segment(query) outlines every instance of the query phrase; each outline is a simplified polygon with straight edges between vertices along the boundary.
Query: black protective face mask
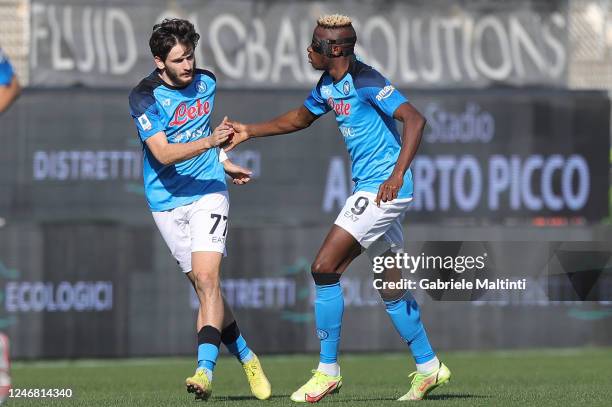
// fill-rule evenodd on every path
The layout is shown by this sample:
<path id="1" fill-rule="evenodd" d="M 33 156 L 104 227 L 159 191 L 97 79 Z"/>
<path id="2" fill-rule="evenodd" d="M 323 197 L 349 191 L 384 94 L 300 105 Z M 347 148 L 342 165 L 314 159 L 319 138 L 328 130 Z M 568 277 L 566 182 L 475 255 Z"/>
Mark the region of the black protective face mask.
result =
<path id="1" fill-rule="evenodd" d="M 313 35 L 312 41 L 310 46 L 315 53 L 323 55 L 330 58 L 353 55 L 354 50 L 354 46 L 356 42 L 356 36 L 336 39 L 318 39 Z M 335 45 L 343 47 L 342 53 L 339 55 L 332 55 L 332 45 Z"/>

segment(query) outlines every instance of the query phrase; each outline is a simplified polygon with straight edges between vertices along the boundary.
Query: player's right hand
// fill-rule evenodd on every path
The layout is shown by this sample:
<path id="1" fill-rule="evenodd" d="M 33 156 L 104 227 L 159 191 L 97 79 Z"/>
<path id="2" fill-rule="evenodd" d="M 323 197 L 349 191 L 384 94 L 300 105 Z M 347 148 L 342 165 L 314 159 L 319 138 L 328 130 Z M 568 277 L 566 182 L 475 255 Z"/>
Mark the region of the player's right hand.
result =
<path id="1" fill-rule="evenodd" d="M 231 150 L 239 144 L 249 139 L 250 137 L 247 125 L 239 122 L 231 121 L 227 121 L 227 123 L 233 130 L 234 135 L 227 142 L 223 147 L 226 152 Z"/>
<path id="2" fill-rule="evenodd" d="M 234 132 L 233 128 L 228 124 L 227 115 L 223 120 L 214 130 L 210 137 L 211 147 L 217 147 L 225 143 Z"/>
<path id="3" fill-rule="evenodd" d="M 392 201 L 397 198 L 398 194 L 401 189 L 403 185 L 403 176 L 398 174 L 392 173 L 390 177 L 384 182 L 380 185 L 378 193 L 375 199 L 375 202 L 378 207 L 380 207 L 380 202 L 388 202 Z"/>

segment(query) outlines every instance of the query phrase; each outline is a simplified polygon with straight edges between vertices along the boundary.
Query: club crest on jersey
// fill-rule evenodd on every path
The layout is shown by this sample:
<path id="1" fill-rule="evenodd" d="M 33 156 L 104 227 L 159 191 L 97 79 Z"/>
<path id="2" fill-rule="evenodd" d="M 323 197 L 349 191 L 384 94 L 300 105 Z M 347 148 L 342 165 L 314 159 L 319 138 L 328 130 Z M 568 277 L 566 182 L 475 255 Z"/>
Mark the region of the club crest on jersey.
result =
<path id="1" fill-rule="evenodd" d="M 179 104 L 174 113 L 172 121 L 169 124 L 170 127 L 183 125 L 189 121 L 208 114 L 211 112 L 209 100 L 202 103 L 202 100 L 198 99 L 195 105 L 187 107 L 187 103 L 183 102 Z"/>
<path id="2" fill-rule="evenodd" d="M 143 130 L 148 130 L 152 129 L 152 125 L 146 114 L 142 114 L 142 115 L 138 117 L 138 121 Z"/>
<path id="3" fill-rule="evenodd" d="M 350 114 L 351 104 L 346 102 L 345 103 L 343 99 L 338 102 L 334 102 L 336 101 L 331 97 L 327 98 L 327 103 L 331 109 L 335 112 L 337 116 L 349 116 Z"/>
<path id="4" fill-rule="evenodd" d="M 350 85 L 348 81 L 345 81 L 343 85 L 343 92 L 345 95 L 349 95 L 350 91 Z"/>
<path id="5" fill-rule="evenodd" d="M 200 93 L 204 93 L 207 89 L 207 85 L 202 81 L 197 81 L 195 84 L 196 90 Z"/>

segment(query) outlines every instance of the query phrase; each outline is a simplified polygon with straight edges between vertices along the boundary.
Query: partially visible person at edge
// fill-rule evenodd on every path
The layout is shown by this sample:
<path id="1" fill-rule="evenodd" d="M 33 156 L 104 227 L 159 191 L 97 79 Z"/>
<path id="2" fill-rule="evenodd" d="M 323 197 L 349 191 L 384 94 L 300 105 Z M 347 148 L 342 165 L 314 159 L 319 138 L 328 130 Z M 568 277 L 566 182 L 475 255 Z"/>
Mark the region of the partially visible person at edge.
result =
<path id="1" fill-rule="evenodd" d="M 20 94 L 21 90 L 19 82 L 12 66 L 8 58 L 0 47 L 0 129 L 2 128 L 1 115 L 4 112 L 14 103 Z M 0 405 L 8 397 L 11 385 L 10 368 L 9 337 L 0 331 Z"/>

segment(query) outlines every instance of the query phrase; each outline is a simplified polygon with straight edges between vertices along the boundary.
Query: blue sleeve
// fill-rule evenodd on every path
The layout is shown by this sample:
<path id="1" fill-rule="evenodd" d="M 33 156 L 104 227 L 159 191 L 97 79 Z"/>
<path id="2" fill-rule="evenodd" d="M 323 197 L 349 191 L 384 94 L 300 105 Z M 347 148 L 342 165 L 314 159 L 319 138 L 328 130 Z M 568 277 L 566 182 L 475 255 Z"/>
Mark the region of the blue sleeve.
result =
<path id="1" fill-rule="evenodd" d="M 161 117 L 159 114 L 155 100 L 152 94 L 148 93 L 133 92 L 130 95 L 129 99 L 131 115 L 135 122 L 140 138 L 143 142 L 160 131 L 166 130 Z"/>
<path id="2" fill-rule="evenodd" d="M 11 83 L 14 73 L 13 68 L 8 59 L 0 48 L 0 86 L 7 86 Z"/>
<path id="3" fill-rule="evenodd" d="M 312 113 L 317 116 L 321 116 L 331 110 L 329 106 L 323 98 L 320 92 L 320 89 L 323 77 L 322 77 L 314 88 L 304 102 L 304 106 Z"/>
<path id="4" fill-rule="evenodd" d="M 355 83 L 358 95 L 364 100 L 380 110 L 389 117 L 393 117 L 395 110 L 402 104 L 408 101 L 406 97 L 398 90 L 384 77 L 379 73 L 372 69 L 365 73 Z"/>

